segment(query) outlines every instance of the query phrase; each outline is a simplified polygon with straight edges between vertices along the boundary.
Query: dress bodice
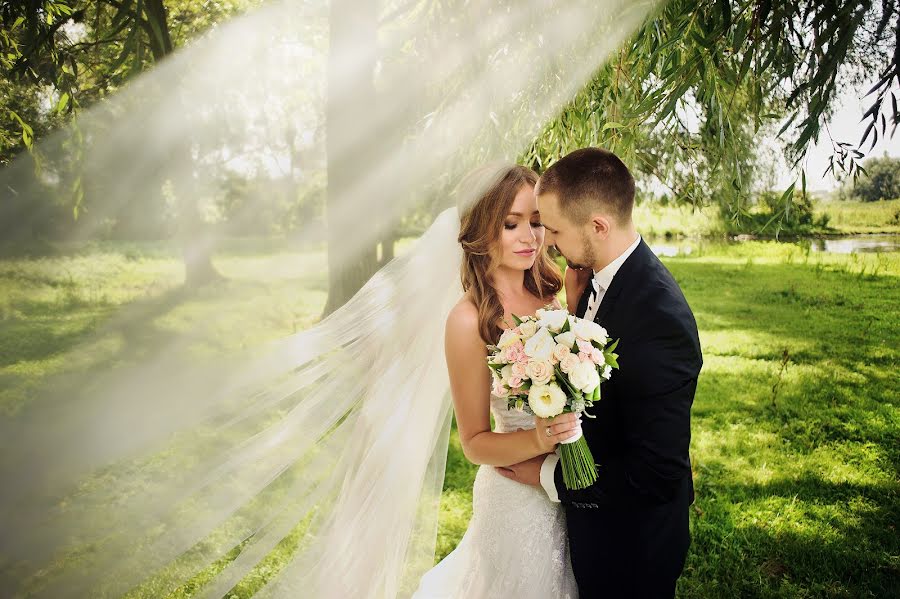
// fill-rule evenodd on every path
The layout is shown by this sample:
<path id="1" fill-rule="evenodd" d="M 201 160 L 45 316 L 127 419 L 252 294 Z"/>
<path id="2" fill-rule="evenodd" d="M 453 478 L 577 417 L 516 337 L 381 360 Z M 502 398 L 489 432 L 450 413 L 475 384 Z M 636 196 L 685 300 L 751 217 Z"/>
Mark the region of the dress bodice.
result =
<path id="1" fill-rule="evenodd" d="M 490 399 L 490 405 L 495 424 L 495 432 L 513 432 L 519 429 L 534 429 L 534 416 L 525 412 L 507 408 L 508 404 L 507 399 L 496 396 L 492 393 Z"/>

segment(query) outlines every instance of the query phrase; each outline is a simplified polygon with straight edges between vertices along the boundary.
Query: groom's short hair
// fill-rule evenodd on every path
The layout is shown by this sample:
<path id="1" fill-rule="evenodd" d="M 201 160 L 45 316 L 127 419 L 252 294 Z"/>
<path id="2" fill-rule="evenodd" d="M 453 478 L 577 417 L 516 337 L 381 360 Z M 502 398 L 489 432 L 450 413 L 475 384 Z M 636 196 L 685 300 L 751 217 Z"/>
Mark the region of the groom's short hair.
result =
<path id="1" fill-rule="evenodd" d="M 588 147 L 571 152 L 549 167 L 540 178 L 536 191 L 538 195 L 548 193 L 552 193 L 557 196 L 560 212 L 572 223 L 581 223 L 586 221 L 594 210 L 602 207 L 621 223 L 631 222 L 635 191 L 634 179 L 626 165 L 613 153 L 602 148 Z"/>

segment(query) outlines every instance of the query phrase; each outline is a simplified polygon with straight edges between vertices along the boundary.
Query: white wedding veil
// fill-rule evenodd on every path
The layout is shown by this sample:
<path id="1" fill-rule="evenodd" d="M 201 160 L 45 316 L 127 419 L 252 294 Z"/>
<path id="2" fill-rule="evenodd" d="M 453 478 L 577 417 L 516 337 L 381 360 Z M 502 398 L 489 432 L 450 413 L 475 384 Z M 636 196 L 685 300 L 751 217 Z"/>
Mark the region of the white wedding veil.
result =
<path id="1" fill-rule="evenodd" d="M 229 565 L 206 581 L 202 596 L 221 597 L 280 543 L 293 535 L 300 538 L 293 559 L 260 596 L 389 597 L 407 595 L 432 562 L 450 426 L 451 406 L 443 345 L 446 316 L 462 296 L 461 277 L 460 214 L 510 170 L 509 163 L 491 163 L 472 172 L 457 188 L 457 206 L 443 210 L 413 246 L 376 273 L 352 299 L 314 327 L 273 344 L 251 357 L 244 354 L 182 375 L 177 381 L 157 381 L 131 401 L 120 400 L 134 382 L 130 372 L 96 383 L 102 390 L 94 404 L 36 409 L 0 428 L 6 448 L 0 461 L 2 480 L 18 482 L 5 488 L 0 508 L 3 517 L 2 556 L 22 559 L 5 574 L 34 562 L 47 568 L 30 581 L 29 594 L 51 597 L 117 596 L 168 564 L 168 572 L 152 581 L 153 595 L 165 593 L 240 544 L 240 553 Z M 140 424 L 166 417 L 177 436 L 141 441 Z M 111 465 L 101 464 L 114 445 L 126 461 Z M 164 398 L 193 397 L 197 399 L 184 410 Z M 103 440 L 104 454 L 90 455 L 91 440 Z M 71 475 L 99 468 L 90 478 L 79 480 Z M 5 580 L 4 588 L 14 589 L 18 580 Z"/>
<path id="2" fill-rule="evenodd" d="M 376 74 L 382 100 L 362 125 L 334 123 L 329 159 L 362 165 L 335 193 L 335 222 L 359 213 L 360 230 L 346 230 L 346 244 L 369 243 L 366 200 L 399 213 L 436 195 L 436 216 L 416 243 L 383 267 L 346 303 L 314 326 L 275 342 L 189 362 L 179 347 L 126 359 L 102 374 L 67 374 L 48 391 L 0 413 L 0 595 L 15 597 L 163 597 L 181 587 L 200 597 L 222 597 L 252 572 L 264 579 L 259 597 L 407 597 L 432 563 L 451 418 L 443 340 L 446 315 L 461 296 L 459 214 L 504 174 L 505 164 L 490 163 L 460 184 L 454 200 L 447 191 L 459 177 L 494 156 L 519 156 L 545 124 L 646 17 L 654 1 L 606 0 L 449 2 L 450 12 L 420 2 L 390 1 L 379 5 Z M 268 94 L 294 97 L 298 143 L 321 159 L 318 119 L 324 94 L 323 40 L 335 6 L 369 8 L 372 2 L 281 0 L 207 35 L 193 52 L 177 55 L 79 119 L 76 129 L 48 138 L 39 149 L 50 176 L 35 181 L 30 162 L 19 160 L 0 172 L 0 204 L 0 241 L 27 227 L 28 193 L 63 181 L 73 137 L 89 145 L 81 167 L 101 183 L 98 202 L 79 235 L 128 210 L 112 202 L 147 187 L 148 176 L 163 171 L 176 189 L 206 190 L 205 169 L 186 166 L 183 136 L 189 127 L 198 164 L 224 147 L 233 152 L 275 135 L 276 117 L 260 125 Z M 351 63 L 357 47 L 374 41 L 354 40 L 328 64 Z M 331 86 L 334 104 L 345 90 Z M 178 93 L 166 93 L 170 82 L 177 81 Z M 240 139 L 225 139 L 242 125 Z"/>

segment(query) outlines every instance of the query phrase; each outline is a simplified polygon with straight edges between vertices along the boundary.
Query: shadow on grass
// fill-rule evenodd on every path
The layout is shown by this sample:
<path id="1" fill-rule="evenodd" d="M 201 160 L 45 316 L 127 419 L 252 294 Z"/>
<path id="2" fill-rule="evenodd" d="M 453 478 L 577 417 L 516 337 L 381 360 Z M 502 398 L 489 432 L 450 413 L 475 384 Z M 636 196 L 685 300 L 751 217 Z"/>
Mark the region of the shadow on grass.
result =
<path id="1" fill-rule="evenodd" d="M 679 584 L 679 597 L 896 597 L 900 586 L 900 564 L 896 561 L 900 545 L 895 527 L 900 514 L 896 484 L 867 485 L 831 482 L 808 474 L 794 480 L 780 479 L 762 484 L 707 485 L 698 480 L 696 502 L 692 510 L 692 544 L 684 575 Z"/>
<path id="2" fill-rule="evenodd" d="M 14 306 L 27 318 L 12 318 L 0 325 L 0 347 L 8 347 L 7 351 L 0 353 L 0 367 L 23 361 L 42 361 L 66 353 L 79 344 L 90 340 L 93 336 L 118 333 L 127 341 L 126 346 L 138 343 L 153 329 L 153 321 L 160 316 L 168 313 L 182 303 L 191 292 L 181 286 L 165 292 L 160 295 L 136 300 L 119 309 L 113 305 L 84 302 L 71 302 L 61 307 L 58 302 L 20 301 Z"/>

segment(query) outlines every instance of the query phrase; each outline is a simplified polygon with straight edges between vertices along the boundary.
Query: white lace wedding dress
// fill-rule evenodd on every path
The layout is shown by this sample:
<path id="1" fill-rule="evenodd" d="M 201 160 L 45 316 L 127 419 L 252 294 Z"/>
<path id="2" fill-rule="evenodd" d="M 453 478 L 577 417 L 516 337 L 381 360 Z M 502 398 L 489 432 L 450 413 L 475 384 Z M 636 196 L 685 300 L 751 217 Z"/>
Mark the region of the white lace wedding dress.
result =
<path id="1" fill-rule="evenodd" d="M 549 599 L 575 599 L 578 594 L 570 562 L 565 517 L 560 504 L 551 502 L 543 489 L 514 482 L 497 473 L 493 466 L 479 466 L 473 489 L 473 514 L 467 530 L 456 549 L 423 576 L 413 599 L 477 599 L 482 598 Z M 508 409 L 505 399 L 491 395 L 491 409 L 495 422 L 495 433 L 534 428 L 533 416 Z"/>

